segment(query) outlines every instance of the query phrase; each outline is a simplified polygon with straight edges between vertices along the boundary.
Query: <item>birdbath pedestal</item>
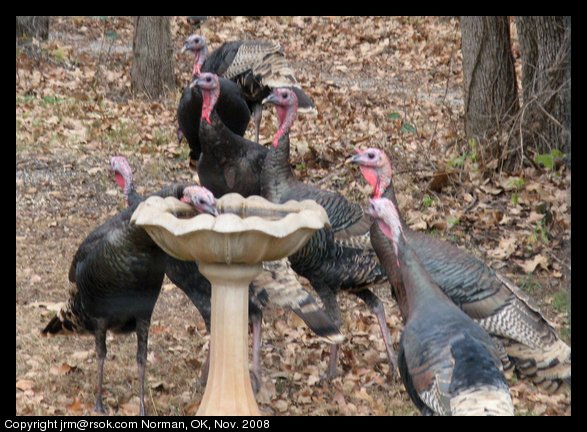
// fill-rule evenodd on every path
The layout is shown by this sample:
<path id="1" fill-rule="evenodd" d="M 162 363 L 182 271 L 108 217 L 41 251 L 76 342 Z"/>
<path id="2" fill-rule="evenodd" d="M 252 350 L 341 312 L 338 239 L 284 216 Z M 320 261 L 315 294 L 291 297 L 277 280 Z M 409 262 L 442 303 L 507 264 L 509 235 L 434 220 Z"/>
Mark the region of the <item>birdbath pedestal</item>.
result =
<path id="1" fill-rule="evenodd" d="M 262 271 L 262 261 L 276 260 L 293 254 L 305 244 L 313 233 L 329 223 L 327 214 L 322 207 L 310 200 L 300 202 L 292 201 L 278 205 L 256 196 L 245 198 L 237 194 L 228 194 L 216 201 L 220 215 L 216 217 L 206 214 L 190 217 L 191 207 L 174 198 L 151 197 L 139 205 L 130 222 L 143 227 L 152 238 L 165 252 L 178 259 L 197 262 L 201 273 L 212 283 L 211 316 L 210 364 L 206 389 L 197 413 L 201 416 L 222 415 L 254 416 L 261 415 L 253 394 L 248 367 L 248 289 L 250 282 Z"/>

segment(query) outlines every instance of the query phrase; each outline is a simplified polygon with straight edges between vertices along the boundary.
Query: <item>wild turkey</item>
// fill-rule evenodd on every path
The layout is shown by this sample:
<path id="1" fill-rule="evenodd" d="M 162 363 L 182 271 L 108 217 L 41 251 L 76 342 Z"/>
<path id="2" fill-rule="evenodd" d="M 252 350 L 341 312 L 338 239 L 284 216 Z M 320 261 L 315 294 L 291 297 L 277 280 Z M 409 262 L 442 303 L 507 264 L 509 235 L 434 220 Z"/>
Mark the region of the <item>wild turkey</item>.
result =
<path id="1" fill-rule="evenodd" d="M 261 194 L 272 202 L 283 203 L 292 199 L 296 200 L 313 199 L 325 208 L 330 220 L 331 228 L 317 231 L 300 251 L 289 257 L 292 268 L 299 274 L 307 278 L 321 298 L 327 311 L 337 325 L 341 323 L 340 311 L 336 298 L 337 292 L 341 289 L 351 291 L 365 302 L 376 316 L 380 325 L 392 376 L 397 366 L 390 333 L 386 323 L 384 308 L 381 300 L 366 287 L 372 284 L 383 282 L 386 278 L 372 249 L 363 247 L 354 247 L 335 241 L 335 232 L 347 229 L 363 220 L 364 215 L 360 206 L 350 203 L 340 194 L 302 183 L 294 176 L 289 161 L 289 131 L 296 117 L 297 99 L 296 93 L 286 88 L 276 88 L 265 101 L 275 104 L 280 122 L 279 129 L 274 138 L 272 147 L 266 157 L 261 176 Z M 329 367 L 327 377 L 332 378 L 336 372 L 338 345 L 332 345 Z"/>
<path id="2" fill-rule="evenodd" d="M 260 187 L 259 178 L 267 150 L 264 146 L 246 139 L 228 129 L 217 113 L 216 105 L 221 93 L 218 76 L 210 73 L 201 73 L 192 85 L 197 85 L 202 90 L 203 102 L 199 133 L 202 152 L 198 165 L 198 174 L 202 185 L 211 191 L 216 196 L 221 196 L 230 192 L 236 192 L 246 197 L 260 194 Z"/>
<path id="3" fill-rule="evenodd" d="M 260 350 L 261 334 L 262 312 L 267 302 L 290 309 L 300 317 L 316 335 L 328 341 L 342 341 L 342 336 L 336 326 L 318 305 L 313 297 L 302 288 L 295 275 L 285 260 L 273 262 L 267 262 L 263 264 L 265 271 L 254 280 L 250 287 L 249 311 L 253 332 L 253 364 L 252 368 L 254 389 L 259 389 L 261 382 Z M 209 281 L 200 273 L 196 262 L 182 261 L 167 255 L 165 272 L 171 281 L 187 295 L 203 317 L 208 333 L 210 333 L 211 303 L 211 287 Z M 111 158 L 111 167 L 115 174 L 116 181 L 122 190 L 128 205 L 136 205 L 144 199 L 135 190 L 132 170 L 126 158 L 119 156 Z M 196 189 L 186 188 L 184 195 L 189 197 L 191 192 L 192 201 L 202 213 L 217 214 L 214 197 L 205 187 Z M 201 371 L 201 380 L 205 382 L 209 357 Z M 165 196 L 167 187 L 154 195 Z"/>
<path id="4" fill-rule="evenodd" d="M 560 339 L 552 326 L 515 284 L 493 270 L 473 255 L 445 241 L 410 229 L 402 219 L 403 231 L 408 243 L 434 281 L 451 300 L 490 334 L 498 338 L 521 375 L 531 378 L 534 383 L 550 392 L 557 391 L 564 383 L 571 384 L 571 348 Z M 371 148 L 357 152 L 349 161 L 359 164 L 364 177 L 373 188 L 373 197 L 387 197 L 397 206 L 392 180 L 392 169 L 390 161 L 383 151 Z M 389 243 L 375 223 L 371 230 L 371 240 L 375 249 L 384 248 L 377 243 Z"/>
<path id="5" fill-rule="evenodd" d="M 200 89 L 196 86 L 191 86 L 187 85 L 183 91 L 179 103 L 177 111 L 178 126 L 178 139 L 181 140 L 179 134 L 184 135 L 190 148 L 190 167 L 197 169 L 197 162 L 200 156 L 201 150 L 201 146 L 199 136 L 199 130 L 202 107 L 202 95 Z M 250 110 L 244 98 L 243 92 L 238 85 L 227 79 L 222 78 L 219 80 L 220 90 L 220 94 L 216 107 L 219 117 L 229 130 L 233 131 L 237 135 L 243 136 L 247 128 L 251 115 Z"/>
<path id="6" fill-rule="evenodd" d="M 113 217 L 91 232 L 79 247 L 73 259 L 69 272 L 69 280 L 75 284 L 70 293 L 69 299 L 58 315 L 51 320 L 43 330 L 43 334 L 52 334 L 72 332 L 94 334 L 98 364 L 98 381 L 95 411 L 105 412 L 102 400 L 103 368 L 107 351 L 106 344 L 107 329 L 117 333 L 136 332 L 138 341 L 137 358 L 139 381 L 140 415 L 145 415 L 144 398 L 144 378 L 147 353 L 148 334 L 151 316 L 159 294 L 165 271 L 166 255 L 143 229 L 130 223 L 130 219 L 138 204 L 138 202 Z M 183 199 L 184 188 L 170 188 L 169 193 Z"/>
<path id="7" fill-rule="evenodd" d="M 187 38 L 182 51 L 192 51 L 194 55 L 194 64 L 193 75 L 197 76 L 200 72 L 210 72 L 234 81 L 240 85 L 253 113 L 256 129 L 256 142 L 259 142 L 259 130 L 262 113 L 262 101 L 275 87 L 290 87 L 297 93 L 300 112 L 316 112 L 315 104 L 304 92 L 297 81 L 291 68 L 287 62 L 282 48 L 278 42 L 274 42 L 262 40 L 244 40 L 225 43 L 209 55 L 206 41 L 203 36 L 194 34 Z"/>
<path id="8" fill-rule="evenodd" d="M 400 341 L 400 349 L 398 358 L 401 376 L 410 397 L 423 414 L 456 415 L 514 415 L 510 392 L 504 376 L 499 354 L 490 337 L 462 311 L 454 305 L 432 280 L 403 236 L 401 223 L 395 205 L 386 198 L 370 199 L 370 212 L 385 236 L 391 241 L 381 250 L 377 244 L 377 253 L 391 280 L 400 274 L 401 282 L 393 286 L 405 324 Z"/>

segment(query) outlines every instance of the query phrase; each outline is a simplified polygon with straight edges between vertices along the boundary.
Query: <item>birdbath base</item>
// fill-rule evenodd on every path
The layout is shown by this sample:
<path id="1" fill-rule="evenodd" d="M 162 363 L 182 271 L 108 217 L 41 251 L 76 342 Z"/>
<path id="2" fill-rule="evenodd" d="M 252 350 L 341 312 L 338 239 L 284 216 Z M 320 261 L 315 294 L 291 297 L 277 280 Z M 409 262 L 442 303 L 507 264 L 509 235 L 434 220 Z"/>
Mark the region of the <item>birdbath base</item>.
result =
<path id="1" fill-rule="evenodd" d="M 238 416 L 261 416 L 253 393 L 248 366 L 248 310 L 249 284 L 262 270 L 262 264 L 224 264 L 199 262 L 199 270 L 212 284 L 211 313 L 210 365 L 205 392 L 196 415 L 203 416 L 233 415 Z"/>
<path id="2" fill-rule="evenodd" d="M 274 204 L 258 196 L 244 198 L 237 194 L 226 194 L 216 202 L 220 216 L 205 214 L 186 219 L 179 216 L 187 210 L 192 211 L 191 207 L 172 197 L 163 198 L 154 196 L 141 203 L 132 215 L 131 223 L 142 226 L 153 239 L 165 252 L 178 259 L 198 262 L 199 270 L 212 284 L 210 362 L 207 385 L 197 415 L 235 415 L 244 416 L 261 415 L 253 394 L 248 367 L 248 288 L 250 283 L 262 270 L 261 262 L 284 258 L 299 250 L 316 231 L 330 224 L 325 210 L 314 201 L 306 200 L 301 202 L 289 201 L 284 204 Z"/>

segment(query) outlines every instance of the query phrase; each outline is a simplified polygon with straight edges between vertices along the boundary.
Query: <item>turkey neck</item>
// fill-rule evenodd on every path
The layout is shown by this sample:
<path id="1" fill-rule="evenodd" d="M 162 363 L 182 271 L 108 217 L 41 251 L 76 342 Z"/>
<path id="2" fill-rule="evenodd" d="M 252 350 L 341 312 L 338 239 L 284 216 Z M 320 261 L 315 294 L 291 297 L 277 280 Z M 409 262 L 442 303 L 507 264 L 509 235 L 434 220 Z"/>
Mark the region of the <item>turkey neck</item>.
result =
<path id="1" fill-rule="evenodd" d="M 398 209 L 398 212 L 402 226 L 405 229 L 410 229 L 406 224 L 402 214 L 399 210 L 398 204 L 397 201 L 392 180 L 390 177 L 387 187 L 385 187 L 382 194 L 381 193 L 381 197 L 386 198 L 393 202 L 394 206 Z"/>
<path id="2" fill-rule="evenodd" d="M 403 318 L 404 322 L 406 321 L 410 310 L 401 271 L 397 264 L 397 259 L 392 242 L 382 231 L 378 223 L 374 223 L 370 230 L 370 236 L 372 245 L 380 261 L 384 267 Z M 376 198 L 379 197 L 390 199 L 397 210 L 403 230 L 408 230 L 398 206 L 393 186 L 391 165 L 388 159 L 383 166 L 375 169 L 371 167 L 360 167 L 363 175 L 373 187 L 373 192 L 372 197 Z"/>
<path id="3" fill-rule="evenodd" d="M 288 107 L 277 105 L 277 113 L 279 121 L 279 128 L 274 137 L 273 145 L 276 149 L 279 145 L 279 139 L 285 135 L 289 135 L 290 129 L 297 115 L 297 106 L 294 102 L 294 104 Z M 288 159 L 289 157 L 289 139 L 287 143 Z"/>
<path id="4" fill-rule="evenodd" d="M 125 183 L 124 191 L 123 192 L 127 202 L 127 206 L 133 206 L 138 203 L 140 203 L 144 198 L 138 194 L 135 188 L 132 178 L 130 178 L 128 182 Z"/>
<path id="5" fill-rule="evenodd" d="M 297 106 L 293 105 L 287 109 L 281 106 L 277 106 L 277 114 L 280 122 L 280 126 L 273 140 L 273 149 L 270 149 L 266 157 L 262 171 L 261 178 L 261 192 L 264 197 L 274 202 L 280 202 L 281 195 L 288 187 L 288 182 L 296 180 L 289 162 L 290 148 L 289 131 L 296 117 L 297 111 Z"/>
<path id="6" fill-rule="evenodd" d="M 136 192 L 134 185 L 132 174 L 129 172 L 125 172 L 115 171 L 115 178 L 118 185 L 122 188 L 123 192 L 126 202 L 127 206 L 132 206 L 136 203 L 142 201 L 142 197 Z"/>
<path id="7" fill-rule="evenodd" d="M 407 243 L 403 233 L 398 240 L 398 247 L 399 269 L 403 282 L 399 284 L 396 288 L 399 292 L 399 297 L 406 300 L 401 302 L 405 304 L 401 310 L 406 322 L 415 309 L 431 307 L 437 309 L 447 302 L 447 297 L 433 281 L 428 273 L 418 259 L 415 253 Z M 404 307 L 407 314 L 404 316 Z"/>
<path id="8" fill-rule="evenodd" d="M 280 202 L 281 194 L 289 187 L 288 183 L 295 178 L 289 162 L 290 148 L 289 135 L 285 134 L 277 139 L 277 146 L 270 148 L 265 159 L 261 175 L 261 193 L 267 199 L 273 202 Z"/>
<path id="9" fill-rule="evenodd" d="M 200 74 L 202 66 L 208 56 L 208 49 L 207 45 L 204 45 L 201 49 L 197 51 L 194 57 L 194 62 L 193 69 L 192 78 L 196 78 Z"/>
<path id="10" fill-rule="evenodd" d="M 372 197 L 377 198 L 381 197 L 386 198 L 393 202 L 394 205 L 398 212 L 402 226 L 405 230 L 406 225 L 402 215 L 399 209 L 394 189 L 392 177 L 393 176 L 391 164 L 386 155 L 383 165 L 374 169 L 370 167 L 361 167 L 362 175 L 373 185 L 373 192 Z"/>
<path id="11" fill-rule="evenodd" d="M 206 122 L 211 125 L 211 115 L 215 113 L 215 106 L 218 100 L 220 92 L 220 88 L 219 82 L 216 82 L 216 86 L 212 89 L 203 89 L 201 90 L 203 102 L 202 101 L 201 118 L 202 116 L 201 123 Z"/>
<path id="12" fill-rule="evenodd" d="M 391 240 L 386 237 L 377 223 L 373 223 L 370 230 L 371 243 L 376 254 L 381 263 L 384 268 L 394 296 L 399 307 L 404 324 L 407 318 L 409 310 L 406 295 L 405 288 L 403 284 L 402 276 L 397 264 L 397 258 L 392 245 Z"/>

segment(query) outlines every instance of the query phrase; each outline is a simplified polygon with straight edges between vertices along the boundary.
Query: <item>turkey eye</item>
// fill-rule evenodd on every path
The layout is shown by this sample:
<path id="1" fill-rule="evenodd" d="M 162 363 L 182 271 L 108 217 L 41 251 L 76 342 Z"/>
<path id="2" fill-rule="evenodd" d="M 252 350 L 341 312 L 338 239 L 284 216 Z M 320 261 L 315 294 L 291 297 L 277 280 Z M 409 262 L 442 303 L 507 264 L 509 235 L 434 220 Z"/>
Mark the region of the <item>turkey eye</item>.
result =
<path id="1" fill-rule="evenodd" d="M 369 159 L 373 159 L 374 158 L 374 154 L 372 153 L 368 153 L 368 155 Z"/>

